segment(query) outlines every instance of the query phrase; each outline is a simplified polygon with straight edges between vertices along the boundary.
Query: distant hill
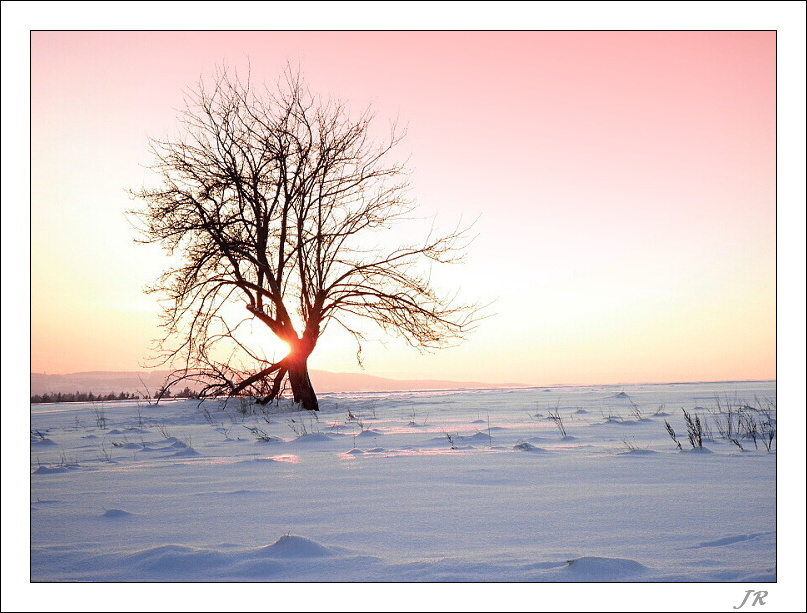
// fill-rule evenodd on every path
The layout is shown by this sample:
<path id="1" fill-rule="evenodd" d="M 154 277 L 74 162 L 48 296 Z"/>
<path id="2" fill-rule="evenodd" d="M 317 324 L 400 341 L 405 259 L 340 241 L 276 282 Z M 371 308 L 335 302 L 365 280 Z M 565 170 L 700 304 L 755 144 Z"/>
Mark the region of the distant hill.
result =
<path id="1" fill-rule="evenodd" d="M 401 380 L 356 373 L 335 373 L 311 369 L 310 374 L 315 389 L 319 392 L 379 391 L 439 390 L 456 389 L 523 387 L 523 385 L 515 383 L 501 384 L 495 384 L 480 382 L 463 382 L 444 380 Z"/>
<path id="2" fill-rule="evenodd" d="M 169 371 L 129 371 L 121 372 L 99 371 L 57 375 L 37 373 L 31 373 L 31 395 L 41 395 L 45 393 L 55 393 L 90 392 L 97 394 L 115 392 L 137 393 L 144 395 L 145 391 L 154 394 L 163 384 Z M 395 391 L 464 389 L 510 387 L 520 387 L 520 384 L 494 384 L 479 382 L 462 382 L 443 380 L 401 380 L 354 373 L 336 373 L 311 369 L 310 374 L 315 390 L 320 393 L 372 391 L 382 392 Z"/>
<path id="3" fill-rule="evenodd" d="M 121 372 L 97 371 L 58 375 L 52 374 L 31 373 L 31 395 L 41 395 L 45 393 L 54 393 L 91 392 L 95 394 L 106 394 L 113 392 L 139 393 L 142 397 L 148 391 L 151 396 L 162 386 L 169 371 L 127 371 Z"/>

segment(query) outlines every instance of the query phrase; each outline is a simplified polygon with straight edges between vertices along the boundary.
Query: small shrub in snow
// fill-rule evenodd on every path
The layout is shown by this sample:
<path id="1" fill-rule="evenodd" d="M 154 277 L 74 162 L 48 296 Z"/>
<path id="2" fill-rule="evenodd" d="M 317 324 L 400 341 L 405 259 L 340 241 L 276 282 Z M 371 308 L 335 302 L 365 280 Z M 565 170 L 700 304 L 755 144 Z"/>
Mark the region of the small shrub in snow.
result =
<path id="1" fill-rule="evenodd" d="M 702 433 L 702 439 L 708 441 L 715 442 L 714 436 L 708 421 L 705 416 L 704 419 L 701 423 Z"/>
<path id="2" fill-rule="evenodd" d="M 215 427 L 215 423 L 216 423 L 208 407 L 204 405 L 203 411 L 203 415 L 208 424 Z"/>
<path id="3" fill-rule="evenodd" d="M 61 449 L 59 459 L 57 466 L 61 468 L 76 468 L 79 464 L 77 455 L 72 461 L 68 459 L 65 449 Z"/>
<path id="4" fill-rule="evenodd" d="M 693 448 L 702 448 L 703 429 L 700 421 L 697 415 L 693 419 L 689 413 L 684 409 L 682 408 L 686 424 L 689 441 Z"/>
<path id="5" fill-rule="evenodd" d="M 776 434 L 776 429 L 775 422 L 771 419 L 769 414 L 767 420 L 762 421 L 760 425 L 760 437 L 767 451 L 771 451 L 772 442 Z"/>
<path id="6" fill-rule="evenodd" d="M 776 421 L 773 412 L 775 409 L 775 401 L 766 400 L 765 403 L 755 398 L 755 407 L 749 407 L 749 409 L 755 411 L 759 421 L 754 420 L 753 425 L 753 431 L 748 431 L 747 435 L 752 437 L 756 446 L 756 436 L 760 439 L 768 452 L 771 451 L 772 442 L 776 434 Z"/>
<path id="7" fill-rule="evenodd" d="M 243 426 L 247 429 L 256 437 L 256 439 L 262 442 L 270 442 L 275 439 L 272 437 L 262 429 L 256 426 L 251 427 L 249 426 Z"/>
<path id="8" fill-rule="evenodd" d="M 668 433 L 677 446 L 679 450 L 683 450 L 682 449 L 681 445 L 677 438 L 676 434 L 674 430 L 667 420 L 664 420 L 665 425 Z"/>
<path id="9" fill-rule="evenodd" d="M 714 421 L 720 437 L 735 444 L 742 449 L 741 439 L 751 440 L 758 450 L 758 441 L 762 441 L 767 451 L 771 450 L 772 441 L 775 435 L 775 421 L 772 417 L 773 404 L 768 400 L 767 405 L 755 398 L 755 407 L 743 401 L 733 401 L 727 398 L 722 400 L 716 397 L 717 411 L 712 413 Z"/>
<path id="10" fill-rule="evenodd" d="M 112 460 L 111 455 L 104 445 L 102 444 L 100 448 L 101 455 L 99 459 L 100 459 L 107 462 L 111 462 Z"/>
<path id="11" fill-rule="evenodd" d="M 554 413 L 550 409 L 549 414 L 549 419 L 551 419 L 559 430 L 561 434 L 564 439 L 567 435 L 563 421 L 561 417 L 557 408 Z"/>
<path id="12" fill-rule="evenodd" d="M 758 428 L 756 420 L 752 414 L 745 414 L 741 415 L 741 425 L 744 438 L 751 438 L 756 449 L 758 449 L 757 439 L 758 437 Z"/>
<path id="13" fill-rule="evenodd" d="M 622 417 L 609 410 L 608 413 L 602 412 L 603 417 L 607 423 L 620 422 L 622 421 Z"/>
<path id="14" fill-rule="evenodd" d="M 635 452 L 642 451 L 646 452 L 649 451 L 648 447 L 640 447 L 633 441 L 628 441 L 627 439 L 623 439 L 623 444 L 627 452 Z"/>
<path id="15" fill-rule="evenodd" d="M 640 408 L 634 403 L 632 399 L 629 400 L 631 407 L 630 412 L 633 414 L 637 421 L 642 421 L 643 418 L 642 415 Z"/>
<path id="16" fill-rule="evenodd" d="M 730 440 L 736 438 L 739 430 L 743 403 L 736 403 L 728 398 L 722 400 L 716 396 L 715 400 L 718 411 L 714 414 L 714 418 L 717 429 L 721 437 Z"/>
<path id="17" fill-rule="evenodd" d="M 418 426 L 419 424 L 417 423 L 416 418 L 416 414 L 414 409 L 412 409 L 412 416 L 409 422 L 410 427 L 411 426 Z M 421 426 L 425 426 L 428 420 L 429 416 L 427 413 L 424 419 L 422 424 L 420 424 Z"/>
<path id="18" fill-rule="evenodd" d="M 106 429 L 107 424 L 107 420 L 105 416 L 105 412 L 103 407 L 95 407 L 94 411 L 96 418 L 96 426 L 101 429 Z"/>
<path id="19" fill-rule="evenodd" d="M 286 420 L 287 425 L 290 427 L 297 437 L 303 436 L 308 434 L 308 431 L 304 422 L 299 420 L 295 420 L 294 417 Z"/>
<path id="20" fill-rule="evenodd" d="M 239 404 L 237 410 L 238 413 L 242 415 L 248 415 L 251 411 L 254 406 L 254 399 L 251 399 L 243 397 L 238 397 Z M 249 401 L 252 400 L 252 402 Z"/>

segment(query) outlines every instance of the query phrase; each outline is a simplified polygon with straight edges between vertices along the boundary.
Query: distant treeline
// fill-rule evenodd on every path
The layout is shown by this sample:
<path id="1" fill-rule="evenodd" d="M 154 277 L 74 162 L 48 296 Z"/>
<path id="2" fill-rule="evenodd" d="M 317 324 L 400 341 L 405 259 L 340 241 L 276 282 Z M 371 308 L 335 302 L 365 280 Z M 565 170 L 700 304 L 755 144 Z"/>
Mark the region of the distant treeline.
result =
<path id="1" fill-rule="evenodd" d="M 91 392 L 84 392 L 62 393 L 62 392 L 39 394 L 31 396 L 31 403 L 52 403 L 75 402 L 111 401 L 120 400 L 135 400 L 140 399 L 149 400 L 153 398 L 194 398 L 198 396 L 195 392 L 186 386 L 182 391 L 174 394 L 168 389 L 158 391 L 153 397 L 147 394 L 141 395 L 137 393 L 129 393 L 125 392 L 117 393 L 112 392 L 105 394 L 95 394 Z"/>

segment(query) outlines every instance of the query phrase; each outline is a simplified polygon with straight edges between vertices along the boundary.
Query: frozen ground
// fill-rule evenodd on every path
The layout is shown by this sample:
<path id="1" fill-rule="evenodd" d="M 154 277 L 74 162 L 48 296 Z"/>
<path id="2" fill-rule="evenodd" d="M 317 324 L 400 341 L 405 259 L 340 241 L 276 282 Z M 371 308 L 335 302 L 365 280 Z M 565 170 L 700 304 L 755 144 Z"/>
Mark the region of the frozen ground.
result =
<path id="1" fill-rule="evenodd" d="M 769 414 L 775 424 L 776 384 L 767 382 L 370 394 L 323 395 L 320 415 L 289 412 L 290 405 L 271 406 L 268 414 L 255 414 L 256 406 L 241 402 L 168 401 L 155 406 L 134 402 L 31 406 L 31 579 L 36 582 L 111 581 L 456 582 L 776 582 L 776 438 L 769 452 L 761 440 L 735 436 L 739 446 L 718 433 L 730 409 L 762 422 Z M 691 449 L 682 408 L 706 425 L 702 451 Z M 684 449 L 680 452 L 665 428 L 667 419 Z"/>
<path id="2" fill-rule="evenodd" d="M 797 520 L 781 545 L 777 569 L 777 435 L 768 451 L 760 437 L 722 434 L 728 419 L 776 423 L 776 383 L 736 383 L 535 388 L 531 389 L 322 395 L 320 415 L 294 413 L 289 405 L 271 406 L 267 415 L 245 402 L 170 401 L 155 406 L 130 402 L 30 406 L 30 578 L 34 592 L 23 592 L 24 610 L 148 610 L 187 610 L 263 610 L 277 608 L 243 582 L 275 582 L 271 599 L 284 610 L 306 610 L 316 595 L 319 610 L 513 610 L 513 599 L 553 610 L 725 610 L 740 603 L 747 589 L 776 591 L 792 569 L 803 569 L 803 558 L 781 557 L 783 548 L 803 549 Z M 104 598 L 77 596 L 58 588 L 68 582 L 111 582 Z M 779 463 L 781 489 L 803 491 L 803 465 Z M 705 426 L 702 452 L 691 449 L 682 408 Z M 413 606 L 411 598 L 438 586 L 455 586 L 448 599 L 428 598 Z M 8 523 L 4 517 L 4 603 L 9 587 Z M 717 600 L 692 599 L 696 586 L 720 588 Z M 178 582 L 179 600 L 166 598 L 156 582 Z M 778 511 L 803 516 L 803 500 L 783 504 Z M 16 571 L 26 578 L 29 561 L 22 550 Z M 127 590 L 128 582 L 149 582 L 149 590 Z M 217 608 L 207 608 L 221 589 L 228 594 Z M 295 582 L 331 582 L 311 591 Z M 665 419 L 675 430 L 682 452 L 666 431 Z M 362 588 L 339 591 L 353 582 L 375 582 Z M 651 590 L 651 600 L 637 599 L 638 590 Z M 498 595 L 485 602 L 482 587 Z M 574 582 L 597 583 L 573 591 Z M 4 516 L 8 491 L 4 482 Z"/>

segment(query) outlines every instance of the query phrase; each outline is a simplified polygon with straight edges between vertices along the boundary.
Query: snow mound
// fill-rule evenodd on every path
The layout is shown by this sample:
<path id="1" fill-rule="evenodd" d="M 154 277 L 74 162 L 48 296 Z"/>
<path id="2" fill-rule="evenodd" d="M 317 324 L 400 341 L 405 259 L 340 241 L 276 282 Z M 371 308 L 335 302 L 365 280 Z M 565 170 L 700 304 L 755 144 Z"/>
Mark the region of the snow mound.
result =
<path id="1" fill-rule="evenodd" d="M 46 466 L 39 466 L 34 472 L 34 474 L 50 474 L 63 473 L 68 472 L 68 468 L 63 466 L 50 467 Z"/>
<path id="2" fill-rule="evenodd" d="M 705 447 L 692 447 L 694 448 L 687 449 L 683 449 L 682 452 L 685 453 L 696 453 L 709 454 L 713 453 L 712 451 Z"/>
<path id="3" fill-rule="evenodd" d="M 626 576 L 638 574 L 647 571 L 647 567 L 631 559 L 600 557 L 581 557 L 569 561 L 564 570 L 577 575 L 579 579 L 586 581 L 620 581 Z"/>
<path id="4" fill-rule="evenodd" d="M 120 509 L 109 509 L 103 513 L 102 517 L 114 519 L 132 517 L 134 514 L 124 510 Z"/>
<path id="5" fill-rule="evenodd" d="M 187 447 L 170 455 L 172 457 L 190 457 L 202 455 L 200 453 L 191 447 Z"/>
<path id="6" fill-rule="evenodd" d="M 137 563 L 146 571 L 161 573 L 173 573 L 180 576 L 190 573 L 218 568 L 226 561 L 226 557 L 220 552 L 179 545 L 162 545 L 133 554 L 130 558 Z"/>
<path id="7" fill-rule="evenodd" d="M 262 559 L 256 560 L 245 560 L 238 563 L 226 572 L 227 575 L 238 581 L 250 580 L 259 581 L 265 581 L 274 580 L 274 577 L 282 573 L 287 569 L 286 565 L 282 561 Z"/>
<path id="8" fill-rule="evenodd" d="M 322 433 L 311 433 L 309 434 L 304 434 L 300 436 L 293 440 L 293 442 L 311 443 L 320 442 L 326 442 L 332 439 L 326 435 Z"/>
<path id="9" fill-rule="evenodd" d="M 457 437 L 460 441 L 480 442 L 484 442 L 486 443 L 490 441 L 490 436 L 486 433 L 478 432 L 472 435 L 461 435 Z"/>
<path id="10" fill-rule="evenodd" d="M 362 430 L 357 436 L 377 436 L 382 435 L 382 433 L 376 430 L 370 429 L 366 430 Z"/>
<path id="11" fill-rule="evenodd" d="M 428 443 L 435 443 L 444 444 L 448 442 L 448 440 L 445 434 L 442 435 L 437 437 L 433 437 L 429 439 Z"/>
<path id="12" fill-rule="evenodd" d="M 543 449 L 535 446 L 528 442 L 521 442 L 516 445 L 512 448 L 518 451 L 541 452 L 546 451 Z"/>
<path id="13" fill-rule="evenodd" d="M 618 393 L 611 396 L 611 398 L 619 398 L 624 399 L 631 398 L 628 394 L 623 391 Z"/>
<path id="14" fill-rule="evenodd" d="M 212 496 L 217 497 L 234 496 L 257 495 L 268 493 L 265 491 L 242 489 L 239 490 L 229 491 L 221 491 L 199 492 L 194 494 L 194 496 Z"/>
<path id="15" fill-rule="evenodd" d="M 312 540 L 299 536 L 287 535 L 282 537 L 271 545 L 261 548 L 260 552 L 273 557 L 296 558 L 324 557 L 333 555 L 330 549 Z"/>
<path id="16" fill-rule="evenodd" d="M 753 540 L 770 533 L 754 533 L 752 534 L 739 535 L 727 537 L 713 541 L 703 542 L 695 546 L 699 548 L 706 547 L 719 547 Z"/>

